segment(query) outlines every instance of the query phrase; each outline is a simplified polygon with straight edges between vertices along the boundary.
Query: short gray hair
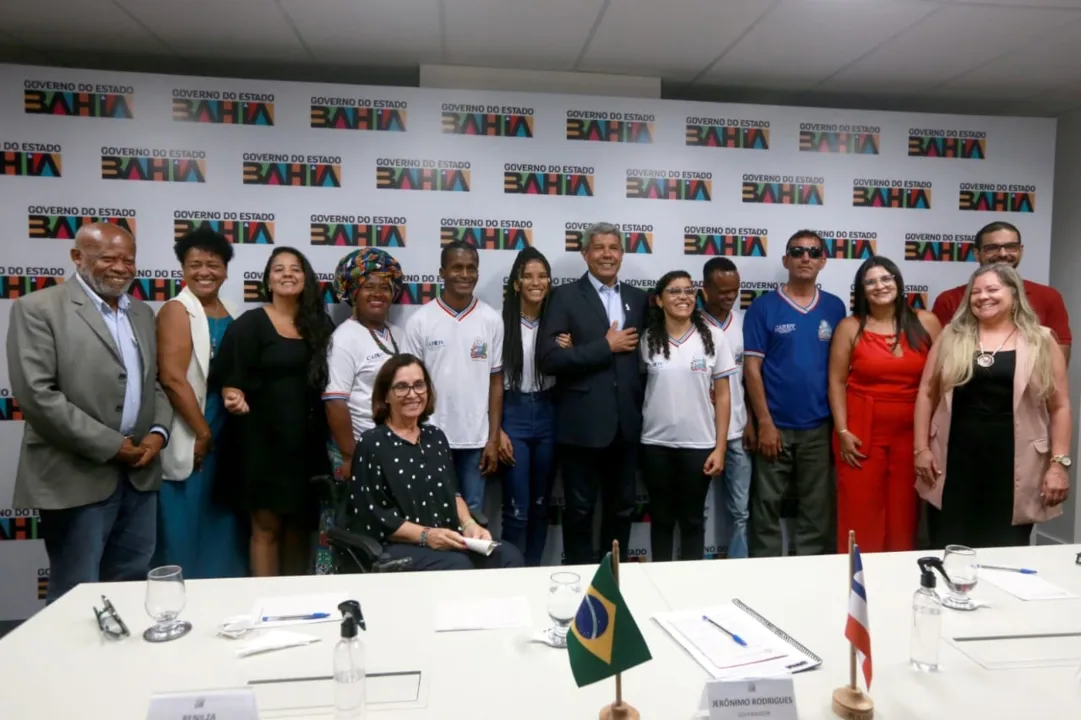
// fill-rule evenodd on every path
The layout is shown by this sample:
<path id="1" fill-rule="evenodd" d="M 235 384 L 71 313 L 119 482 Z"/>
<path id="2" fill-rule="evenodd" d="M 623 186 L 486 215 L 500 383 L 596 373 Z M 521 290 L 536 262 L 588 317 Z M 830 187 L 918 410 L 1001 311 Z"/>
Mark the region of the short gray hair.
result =
<path id="1" fill-rule="evenodd" d="M 593 224 L 586 229 L 584 235 L 584 241 L 582 245 L 582 252 L 588 250 L 591 245 L 593 238 L 598 235 L 613 235 L 617 237 L 622 245 L 623 237 L 622 232 L 618 225 L 611 223 L 603 222 L 599 222 Z"/>

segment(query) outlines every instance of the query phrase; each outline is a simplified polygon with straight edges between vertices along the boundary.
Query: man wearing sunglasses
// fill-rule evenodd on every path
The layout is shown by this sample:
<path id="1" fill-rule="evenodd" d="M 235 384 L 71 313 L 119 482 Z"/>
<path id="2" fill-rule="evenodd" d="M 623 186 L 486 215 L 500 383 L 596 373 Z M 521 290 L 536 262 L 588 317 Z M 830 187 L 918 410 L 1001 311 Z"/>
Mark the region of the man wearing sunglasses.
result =
<path id="1" fill-rule="evenodd" d="M 980 228 L 975 237 L 976 255 L 981 265 L 1004 263 L 1017 269 L 1024 253 L 1020 230 L 1009 222 L 997 221 Z M 1024 279 L 1025 295 L 1043 325 L 1049 327 L 1055 334 L 1068 363 L 1072 339 L 1068 313 L 1060 293 L 1054 288 Z M 944 291 L 936 298 L 932 311 L 944 327 L 951 321 L 964 297 L 967 284 Z"/>
<path id="2" fill-rule="evenodd" d="M 823 554 L 831 549 L 833 504 L 830 465 L 830 409 L 827 396 L 829 347 L 834 328 L 848 314 L 842 299 L 818 289 L 816 280 L 826 261 L 824 240 L 812 230 L 799 230 L 788 240 L 783 264 L 788 273 L 787 284 L 755 300 L 744 316 L 744 372 L 747 394 L 758 422 L 758 455 L 753 478 L 749 547 L 751 557 L 782 555 L 780 520 L 781 501 L 790 485 L 795 487 L 798 503 L 794 542 L 799 555 Z"/>

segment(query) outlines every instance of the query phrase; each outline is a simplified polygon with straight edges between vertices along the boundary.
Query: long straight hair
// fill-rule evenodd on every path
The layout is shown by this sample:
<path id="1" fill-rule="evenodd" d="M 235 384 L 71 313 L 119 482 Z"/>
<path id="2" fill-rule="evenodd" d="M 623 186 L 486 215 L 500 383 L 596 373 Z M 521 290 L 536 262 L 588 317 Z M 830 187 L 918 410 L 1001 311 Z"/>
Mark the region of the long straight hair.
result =
<path id="1" fill-rule="evenodd" d="M 897 294 L 893 304 L 895 334 L 894 349 L 899 345 L 903 333 L 909 347 L 918 352 L 927 351 L 931 345 L 930 335 L 923 326 L 916 313 L 908 304 L 905 298 L 905 285 L 900 269 L 892 260 L 882 256 L 873 256 L 860 265 L 855 275 L 853 311 L 859 322 L 858 335 L 862 335 L 870 313 L 870 306 L 864 283 L 868 271 L 876 267 L 881 267 L 894 278 Z"/>
<path id="2" fill-rule="evenodd" d="M 326 388 L 329 374 L 327 357 L 331 341 L 332 326 L 317 277 L 308 259 L 299 251 L 289 246 L 278 246 L 271 253 L 264 270 L 261 286 L 263 298 L 267 302 L 272 302 L 272 293 L 269 286 L 270 273 L 276 257 L 285 253 L 293 254 L 300 262 L 304 277 L 304 285 L 298 301 L 297 315 L 295 321 L 297 332 L 305 342 L 311 354 L 308 367 L 307 376 L 308 386 L 321 392 Z"/>
<path id="3" fill-rule="evenodd" d="M 509 390 L 528 392 L 540 389 L 542 377 L 538 371 L 534 373 L 534 388 L 521 388 L 523 370 L 524 356 L 521 329 L 521 292 L 515 288 L 515 283 L 521 280 L 526 265 L 533 260 L 541 262 L 551 281 L 551 269 L 548 259 L 538 250 L 531 246 L 520 251 L 514 261 L 505 285 L 502 311 L 504 327 L 503 352 L 502 356 L 504 377 Z M 551 284 L 549 290 L 542 301 L 538 316 L 538 322 L 545 312 L 551 293 Z M 534 369 L 539 368 L 538 353 L 539 343 L 534 343 Z"/>

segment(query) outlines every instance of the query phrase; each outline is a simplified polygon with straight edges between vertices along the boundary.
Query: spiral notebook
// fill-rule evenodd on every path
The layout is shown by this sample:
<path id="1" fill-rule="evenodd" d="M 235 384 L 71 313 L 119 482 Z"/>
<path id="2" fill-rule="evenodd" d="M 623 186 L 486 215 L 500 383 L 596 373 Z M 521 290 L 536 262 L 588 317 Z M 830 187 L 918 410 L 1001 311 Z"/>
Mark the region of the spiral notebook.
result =
<path id="1" fill-rule="evenodd" d="M 821 658 L 740 600 L 735 599 L 718 605 L 658 614 L 653 619 L 705 669 L 716 679 L 760 678 L 801 672 L 819 667 L 822 663 Z"/>

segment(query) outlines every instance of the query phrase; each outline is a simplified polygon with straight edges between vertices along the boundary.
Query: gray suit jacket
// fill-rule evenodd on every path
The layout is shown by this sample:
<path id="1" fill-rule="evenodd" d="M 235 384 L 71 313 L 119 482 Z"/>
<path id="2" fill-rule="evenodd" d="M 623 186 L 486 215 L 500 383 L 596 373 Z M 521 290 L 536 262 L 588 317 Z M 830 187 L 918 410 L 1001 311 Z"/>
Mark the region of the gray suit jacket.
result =
<path id="1" fill-rule="evenodd" d="M 115 490 L 122 465 L 112 460 L 124 441 L 119 431 L 126 387 L 124 362 L 99 310 L 76 279 L 35 292 L 17 300 L 11 308 L 7 341 L 7 357 L 12 391 L 26 420 L 13 501 L 13 508 L 64 509 L 95 503 L 108 498 Z M 132 440 L 137 445 L 152 426 L 170 427 L 172 409 L 157 379 L 155 318 L 152 308 L 133 297 L 127 314 L 139 344 L 143 373 L 141 404 Z M 161 484 L 160 462 L 157 458 L 145 468 L 128 470 L 131 483 L 139 490 L 156 490 Z"/>

